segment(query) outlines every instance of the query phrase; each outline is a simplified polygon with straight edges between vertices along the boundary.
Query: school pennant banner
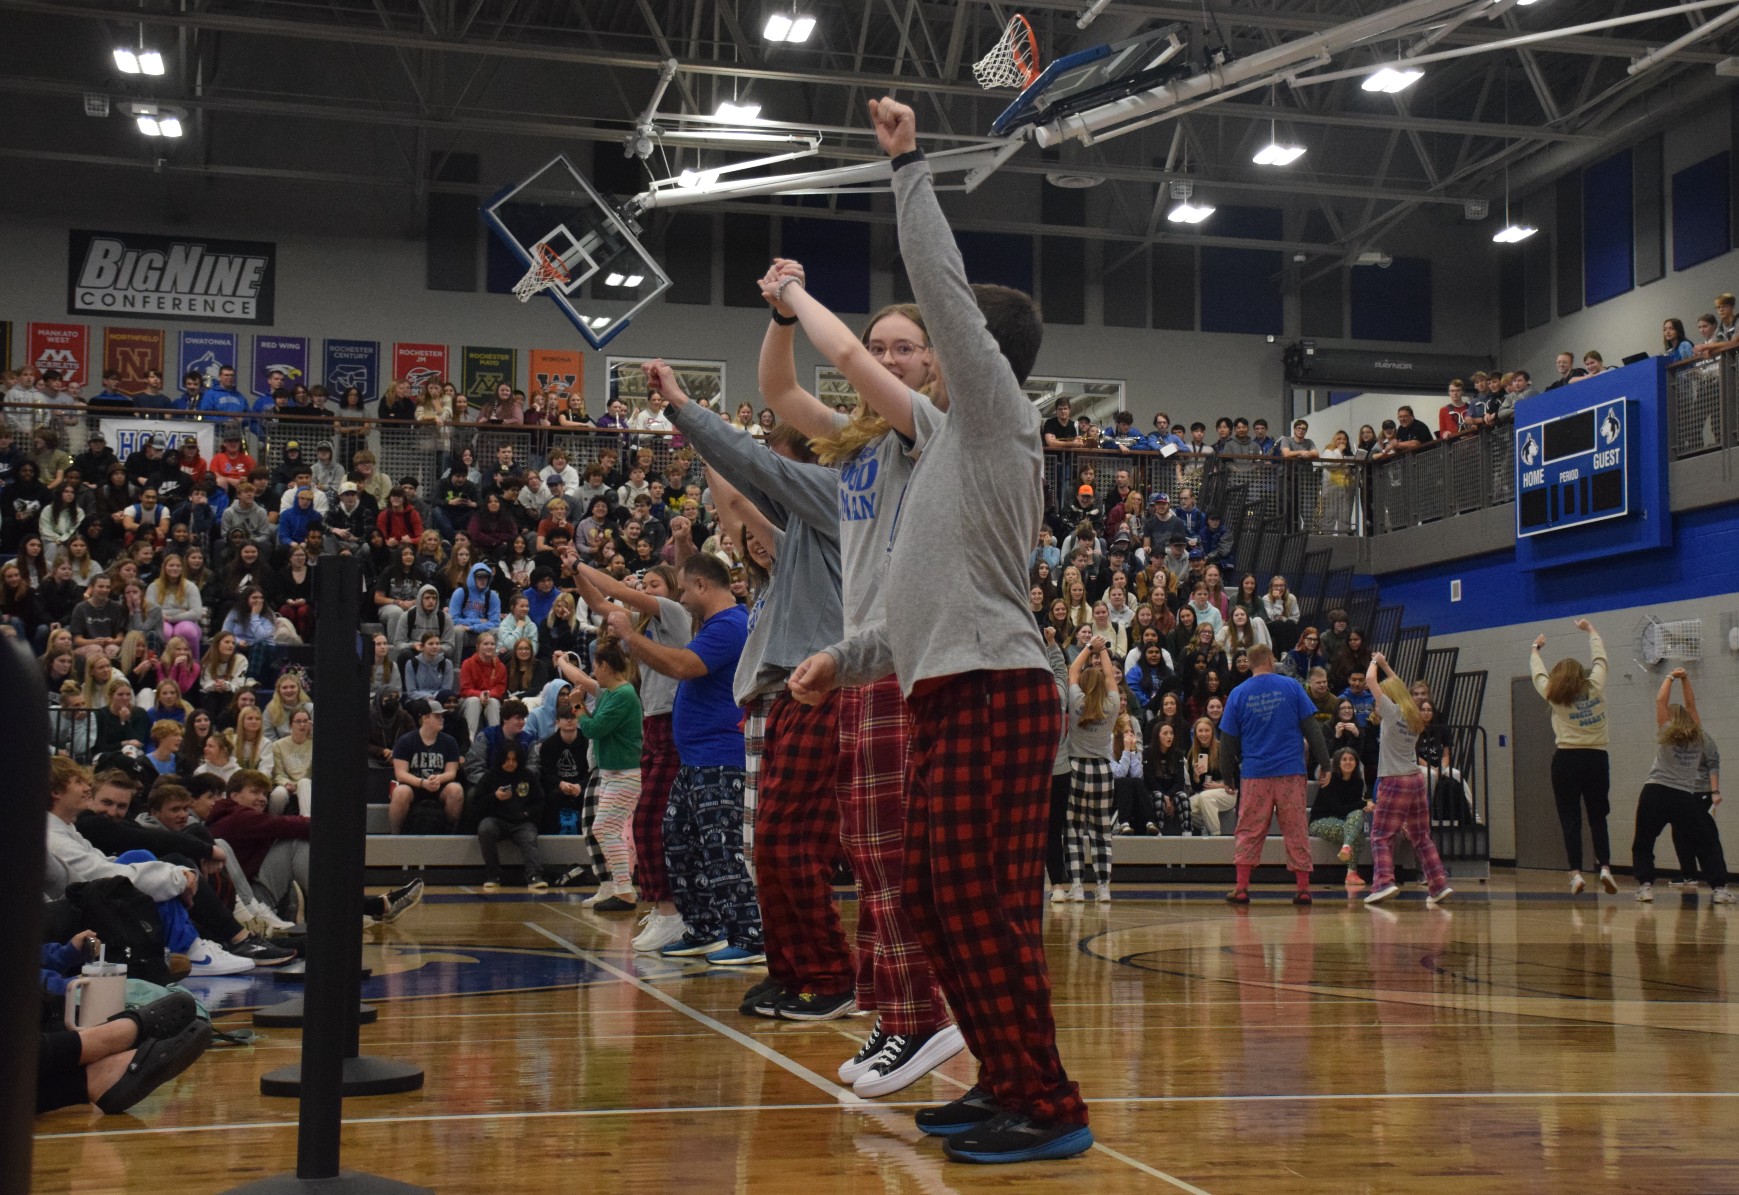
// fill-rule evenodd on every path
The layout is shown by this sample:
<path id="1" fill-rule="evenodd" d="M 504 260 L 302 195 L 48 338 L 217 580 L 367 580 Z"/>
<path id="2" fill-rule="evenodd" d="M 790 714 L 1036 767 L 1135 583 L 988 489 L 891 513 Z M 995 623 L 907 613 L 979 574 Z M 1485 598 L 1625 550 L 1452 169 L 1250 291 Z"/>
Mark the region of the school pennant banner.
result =
<path id="1" fill-rule="evenodd" d="M 270 394 L 267 376 L 274 370 L 283 372 L 286 387 L 305 382 L 308 364 L 308 340 L 304 337 L 292 337 L 255 335 L 253 343 L 253 393 L 257 395 Z"/>
<path id="2" fill-rule="evenodd" d="M 380 391 L 380 343 L 375 341 L 328 338 L 324 341 L 322 377 L 333 401 L 338 402 L 350 387 L 358 388 L 365 400 L 373 399 Z"/>
<path id="3" fill-rule="evenodd" d="M 208 331 L 182 331 L 179 335 L 177 376 L 166 384 L 166 389 L 172 393 L 179 390 L 181 380 L 189 371 L 198 371 L 207 386 L 217 385 L 220 368 L 227 366 L 234 367 L 237 359 L 237 337 L 235 333 Z"/>
<path id="4" fill-rule="evenodd" d="M 117 391 L 136 396 L 147 388 L 147 374 L 154 371 L 162 373 L 166 333 L 161 329 L 104 327 L 103 371 L 116 370 L 121 376 Z"/>
<path id="5" fill-rule="evenodd" d="M 532 393 L 542 393 L 558 400 L 583 395 L 584 355 L 576 350 L 531 349 L 529 355 L 529 385 Z"/>
<path id="6" fill-rule="evenodd" d="M 89 380 L 90 347 L 88 326 L 81 324 L 33 323 L 27 326 L 26 362 L 41 372 L 50 369 L 58 370 L 68 385 L 81 386 Z"/>
<path id="7" fill-rule="evenodd" d="M 461 349 L 462 371 L 462 390 L 474 406 L 493 395 L 500 383 L 517 386 L 517 350 L 509 348 L 467 347 Z"/>
<path id="8" fill-rule="evenodd" d="M 444 345 L 408 343 L 395 343 L 393 347 L 393 379 L 409 381 L 414 391 L 419 389 L 424 382 L 430 380 L 445 380 L 449 374 L 449 348 Z"/>

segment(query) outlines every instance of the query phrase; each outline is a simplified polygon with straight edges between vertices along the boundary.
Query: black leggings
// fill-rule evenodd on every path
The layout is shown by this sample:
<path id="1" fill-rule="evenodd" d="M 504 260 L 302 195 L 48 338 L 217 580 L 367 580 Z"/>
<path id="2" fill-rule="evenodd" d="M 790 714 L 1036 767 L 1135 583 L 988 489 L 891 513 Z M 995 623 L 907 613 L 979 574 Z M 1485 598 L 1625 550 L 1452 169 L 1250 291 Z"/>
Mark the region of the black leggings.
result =
<path id="1" fill-rule="evenodd" d="M 1712 814 L 1712 792 L 1695 793 L 1699 808 L 1699 822 L 1703 831 L 1701 850 L 1677 825 L 1672 827 L 1672 840 L 1680 862 L 1681 875 L 1687 880 L 1694 881 L 1701 877 L 1719 873 L 1725 875 L 1727 870 L 1718 828 Z"/>
<path id="2" fill-rule="evenodd" d="M 1695 858 L 1708 861 L 1708 868 L 1703 877 L 1714 889 L 1724 887 L 1727 882 L 1724 859 L 1707 852 L 1703 807 L 1695 795 L 1659 784 L 1646 784 L 1643 789 L 1637 807 L 1635 834 L 1632 851 L 1634 876 L 1639 883 L 1650 884 L 1655 880 L 1654 846 L 1662 830 L 1669 825 L 1691 845 Z"/>
<path id="3" fill-rule="evenodd" d="M 1611 852 L 1607 826 L 1610 778 L 1608 753 L 1600 748 L 1557 748 L 1551 762 L 1551 780 L 1570 871 L 1580 871 L 1582 864 L 1582 814 L 1586 808 L 1596 862 L 1603 868 L 1611 863 Z"/>
<path id="4" fill-rule="evenodd" d="M 82 1044 L 78 1033 L 64 1030 L 45 1031 L 41 1033 L 37 1066 L 36 1111 L 38 1115 L 64 1107 L 86 1104 L 89 1100 L 84 1067 L 81 1062 Z"/>
<path id="5" fill-rule="evenodd" d="M 1154 798 L 1141 777 L 1126 777 L 1114 780 L 1113 788 L 1116 817 L 1119 825 L 1129 825 L 1134 834 L 1144 834 L 1148 825 L 1157 823 Z"/>
<path id="6" fill-rule="evenodd" d="M 1059 886 L 1070 883 L 1065 850 L 1067 830 L 1067 809 L 1072 783 L 1072 770 L 1052 777 L 1046 849 L 1046 868 L 1051 884 Z"/>

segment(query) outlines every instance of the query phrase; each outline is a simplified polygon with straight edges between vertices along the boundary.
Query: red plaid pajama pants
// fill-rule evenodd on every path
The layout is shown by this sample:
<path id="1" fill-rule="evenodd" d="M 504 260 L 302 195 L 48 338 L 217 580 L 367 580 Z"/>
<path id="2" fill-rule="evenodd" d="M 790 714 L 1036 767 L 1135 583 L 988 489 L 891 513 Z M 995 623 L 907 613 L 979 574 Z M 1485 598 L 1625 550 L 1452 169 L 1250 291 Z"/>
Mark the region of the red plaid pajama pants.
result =
<path id="1" fill-rule="evenodd" d="M 1369 831 L 1374 873 L 1373 886 L 1379 889 L 1394 882 L 1393 839 L 1397 833 L 1403 834 L 1413 846 L 1430 893 L 1437 893 L 1448 884 L 1448 874 L 1430 833 L 1430 819 L 1425 776 L 1416 772 L 1408 775 L 1379 777 L 1374 811 L 1371 817 Z"/>
<path id="2" fill-rule="evenodd" d="M 1241 779 L 1238 796 L 1238 816 L 1233 857 L 1235 864 L 1254 867 L 1259 865 L 1270 822 L 1277 811 L 1290 871 L 1308 875 L 1312 870 L 1306 807 L 1307 779 L 1301 775 Z"/>
<path id="3" fill-rule="evenodd" d="M 904 865 L 908 747 L 910 715 L 896 679 L 889 677 L 870 685 L 845 689 L 840 694 L 839 731 L 840 767 L 850 780 L 841 809 L 842 841 L 858 886 L 859 902 L 856 929 L 856 1003 L 861 1011 L 875 1010 L 886 1032 L 907 1036 L 928 1034 L 948 1024 L 950 1019 L 939 985 L 899 898 Z"/>
<path id="4" fill-rule="evenodd" d="M 978 1083 L 1008 1111 L 1046 1122 L 1085 1124 L 1088 1109 L 1058 1056 L 1042 934 L 1043 870 L 1051 772 L 1062 722 L 1055 679 L 1047 670 L 976 672 L 936 679 L 911 697 L 910 778 L 902 900 L 980 1071 Z"/>
<path id="5" fill-rule="evenodd" d="M 671 896 L 664 844 L 664 817 L 670 791 L 679 766 L 673 735 L 671 713 L 645 716 L 643 723 L 643 748 L 641 762 L 641 796 L 634 813 L 632 839 L 636 846 L 636 878 L 641 899 L 650 902 L 669 901 Z"/>
<path id="6" fill-rule="evenodd" d="M 805 706 L 783 692 L 775 698 L 767 715 L 755 819 L 757 845 L 755 877 L 769 976 L 790 991 L 838 994 L 853 987 L 852 958 L 832 896 L 832 874 L 840 843 L 838 753 L 839 697 L 834 693 L 817 706 Z"/>

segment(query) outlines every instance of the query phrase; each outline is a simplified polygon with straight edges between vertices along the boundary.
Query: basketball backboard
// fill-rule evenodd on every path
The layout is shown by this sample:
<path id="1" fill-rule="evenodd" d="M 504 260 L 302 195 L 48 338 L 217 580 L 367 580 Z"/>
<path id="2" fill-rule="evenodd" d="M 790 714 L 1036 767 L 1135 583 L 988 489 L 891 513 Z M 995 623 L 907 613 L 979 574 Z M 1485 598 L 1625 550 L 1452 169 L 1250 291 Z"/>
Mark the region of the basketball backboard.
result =
<path id="1" fill-rule="evenodd" d="M 541 292 L 557 305 L 593 349 L 599 349 L 627 326 L 633 316 L 671 285 L 669 277 L 637 239 L 637 229 L 585 180 L 565 156 L 559 155 L 537 171 L 502 190 L 484 204 L 480 212 L 493 233 L 530 269 L 543 245 L 560 262 L 562 274 Z"/>

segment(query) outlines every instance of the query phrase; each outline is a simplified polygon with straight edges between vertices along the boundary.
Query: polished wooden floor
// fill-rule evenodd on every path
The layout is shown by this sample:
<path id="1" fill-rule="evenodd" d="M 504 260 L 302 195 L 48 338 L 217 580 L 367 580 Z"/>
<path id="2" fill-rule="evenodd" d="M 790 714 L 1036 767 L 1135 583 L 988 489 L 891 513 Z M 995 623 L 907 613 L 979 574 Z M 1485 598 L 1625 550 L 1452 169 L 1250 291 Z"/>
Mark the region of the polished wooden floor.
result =
<path id="1" fill-rule="evenodd" d="M 1446 908 L 1429 911 L 1415 891 L 1375 912 L 1322 888 L 1315 908 L 1295 911 L 1279 888 L 1246 911 L 1227 908 L 1213 889 L 1121 888 L 1111 906 L 1048 906 L 1048 940 L 1062 1055 L 1089 1099 L 1099 1148 L 1070 1162 L 985 1169 L 950 1163 L 911 1126 L 911 1108 L 958 1094 L 974 1077 L 966 1055 L 894 1098 L 865 1104 L 834 1084 L 834 1070 L 869 1027 L 861 1018 L 807 1026 L 741 1018 L 734 1007 L 752 978 L 638 958 L 628 951 L 631 921 L 587 913 L 575 897 L 442 890 L 391 928 L 369 932 L 367 994 L 383 1011 L 364 1035 L 364 1051 L 422 1063 L 429 1077 L 422 1093 L 349 1103 L 345 1164 L 449 1192 L 1095 1192 L 1699 1192 L 1739 1191 L 1739 1019 L 1728 994 L 1739 985 L 1739 959 L 1729 950 L 1739 913 L 1666 890 L 1652 907 L 1621 896 L 1567 898 L 1554 875 L 1501 875 L 1487 884 L 1466 883 Z M 257 1075 L 296 1057 L 300 1033 L 269 1030 L 255 1046 L 219 1048 L 128 1117 L 71 1109 L 38 1120 L 34 1191 L 212 1193 L 295 1165 L 295 1103 L 259 1096 Z M 243 978 L 200 985 L 223 1021 L 246 1022 L 245 1007 L 285 998 L 286 986 Z"/>

